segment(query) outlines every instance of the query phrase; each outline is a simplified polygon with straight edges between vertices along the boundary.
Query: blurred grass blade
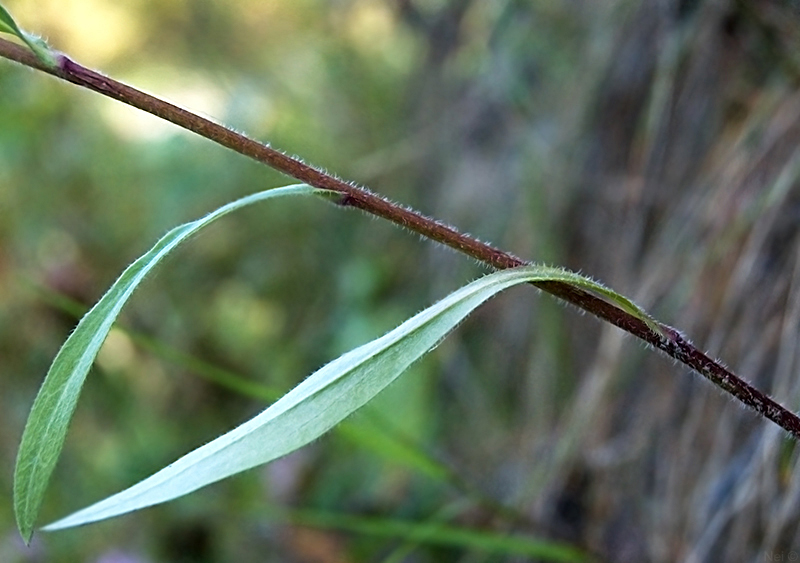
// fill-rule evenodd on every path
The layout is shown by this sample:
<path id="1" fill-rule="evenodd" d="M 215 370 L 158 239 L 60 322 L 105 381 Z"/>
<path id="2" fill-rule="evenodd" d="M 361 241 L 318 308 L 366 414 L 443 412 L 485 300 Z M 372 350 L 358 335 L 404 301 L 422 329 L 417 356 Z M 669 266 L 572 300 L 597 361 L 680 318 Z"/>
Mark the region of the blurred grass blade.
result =
<path id="1" fill-rule="evenodd" d="M 523 283 L 541 281 L 564 281 L 605 294 L 612 293 L 615 299 L 623 298 L 592 281 L 562 269 L 539 265 L 533 265 L 490 274 L 456 291 L 385 335 L 345 354 L 321 368 L 260 414 L 231 431 L 186 455 L 150 477 L 119 493 L 47 526 L 47 530 L 60 529 L 94 522 L 174 499 L 232 475 L 283 456 L 314 440 L 369 401 L 437 343 L 480 304 L 506 288 Z M 641 316 L 647 316 L 629 301 L 625 300 Z"/>
<path id="2" fill-rule="evenodd" d="M 14 506 L 19 529 L 26 542 L 30 539 L 48 482 L 61 451 L 67 430 L 85 378 L 99 350 L 121 309 L 141 281 L 170 251 L 201 229 L 227 213 L 256 202 L 281 196 L 307 194 L 325 194 L 329 193 L 301 184 L 259 192 L 227 204 L 201 219 L 174 228 L 158 241 L 154 247 L 128 267 L 95 306 L 85 315 L 59 351 L 35 400 L 24 431 L 17 458 L 14 479 Z"/>
<path id="3" fill-rule="evenodd" d="M 473 551 L 479 551 L 489 554 L 530 558 L 539 561 L 568 562 L 581 562 L 590 560 L 588 554 L 568 544 L 521 535 L 470 529 L 436 522 L 418 522 L 370 517 L 358 517 L 345 514 L 315 511 L 295 510 L 280 514 L 291 523 L 302 526 L 343 531 L 369 536 L 401 539 L 422 544 L 436 545 Z"/>
<path id="4" fill-rule="evenodd" d="M 59 65 L 52 51 L 44 40 L 21 29 L 10 14 L 1 3 L 0 6 L 0 32 L 6 33 L 14 35 L 27 44 L 41 62 L 49 68 L 55 68 Z"/>

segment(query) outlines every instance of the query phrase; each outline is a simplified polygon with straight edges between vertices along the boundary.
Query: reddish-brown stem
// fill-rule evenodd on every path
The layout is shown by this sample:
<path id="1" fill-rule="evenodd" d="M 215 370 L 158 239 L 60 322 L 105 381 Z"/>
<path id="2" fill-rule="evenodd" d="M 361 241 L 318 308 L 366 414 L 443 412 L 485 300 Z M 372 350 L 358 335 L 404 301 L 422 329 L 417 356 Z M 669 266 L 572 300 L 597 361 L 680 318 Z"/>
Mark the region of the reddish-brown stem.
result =
<path id="1" fill-rule="evenodd" d="M 412 210 L 389 201 L 361 187 L 357 187 L 318 170 L 246 136 L 82 66 L 63 55 L 58 56 L 59 66 L 54 69 L 47 68 L 28 50 L 13 43 L 0 39 L 0 56 L 40 70 L 155 115 L 248 157 L 252 158 L 304 183 L 341 194 L 338 205 L 356 208 L 385 219 L 470 256 L 494 268 L 505 269 L 526 265 L 530 263 Z M 674 329 L 659 323 L 661 334 L 654 332 L 641 320 L 593 294 L 565 283 L 553 281 L 533 283 L 539 288 L 610 323 L 643 340 L 702 375 L 746 405 L 777 424 L 796 437 L 800 439 L 800 418 L 699 350 Z"/>

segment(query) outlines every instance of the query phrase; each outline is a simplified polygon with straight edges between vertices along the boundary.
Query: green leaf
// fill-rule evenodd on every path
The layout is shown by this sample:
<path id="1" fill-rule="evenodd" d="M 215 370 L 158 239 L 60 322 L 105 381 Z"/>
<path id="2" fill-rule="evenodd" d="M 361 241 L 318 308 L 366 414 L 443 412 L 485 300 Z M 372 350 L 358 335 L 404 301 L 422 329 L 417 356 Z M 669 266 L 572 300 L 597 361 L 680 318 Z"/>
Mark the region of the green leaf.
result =
<path id="1" fill-rule="evenodd" d="M 94 522 L 174 499 L 232 475 L 279 458 L 313 441 L 370 400 L 393 381 L 413 363 L 433 347 L 480 304 L 506 288 L 526 282 L 559 281 L 574 284 L 622 302 L 641 318 L 650 318 L 633 303 L 593 281 L 562 269 L 539 265 L 531 265 L 488 275 L 456 291 L 383 336 L 345 354 L 321 368 L 260 414 L 240 426 L 190 453 L 134 486 L 47 526 L 45 530 L 55 530 Z"/>
<path id="2" fill-rule="evenodd" d="M 14 505 L 19 529 L 26 542 L 30 539 L 47 485 L 63 446 L 64 439 L 86 376 L 102 344 L 124 304 L 147 274 L 172 250 L 201 229 L 230 212 L 256 202 L 281 196 L 307 194 L 326 195 L 330 193 L 301 184 L 258 192 L 230 203 L 200 219 L 174 228 L 158 241 L 154 247 L 128 267 L 95 306 L 85 315 L 59 351 L 35 400 L 25 428 L 17 458 L 14 480 Z"/>
<path id="3" fill-rule="evenodd" d="M 21 29 L 7 10 L 0 3 L 0 32 L 6 33 L 14 35 L 27 44 L 41 62 L 47 67 L 52 69 L 57 67 L 58 63 L 55 56 L 50 48 L 44 40 Z"/>

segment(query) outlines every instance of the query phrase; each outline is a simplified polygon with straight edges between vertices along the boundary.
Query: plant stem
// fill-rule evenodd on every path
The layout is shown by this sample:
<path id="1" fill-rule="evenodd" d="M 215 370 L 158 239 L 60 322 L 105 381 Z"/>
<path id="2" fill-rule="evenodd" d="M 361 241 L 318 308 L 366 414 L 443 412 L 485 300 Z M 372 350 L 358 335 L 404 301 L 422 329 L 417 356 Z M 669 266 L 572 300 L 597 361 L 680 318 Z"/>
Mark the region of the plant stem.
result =
<path id="1" fill-rule="evenodd" d="M 289 176 L 315 187 L 340 193 L 339 205 L 356 208 L 404 227 L 427 238 L 448 246 L 496 269 L 519 267 L 530 263 L 403 206 L 391 202 L 369 191 L 338 179 L 253 139 L 82 66 L 61 53 L 57 55 L 58 68 L 48 69 L 27 49 L 0 38 L 0 56 L 42 71 L 155 115 L 230 149 L 263 163 Z M 795 437 L 800 439 L 800 418 L 699 350 L 676 330 L 660 323 L 661 334 L 654 332 L 641 320 L 591 293 L 562 282 L 540 282 L 533 285 L 636 336 L 697 372 L 761 415 L 773 421 Z"/>

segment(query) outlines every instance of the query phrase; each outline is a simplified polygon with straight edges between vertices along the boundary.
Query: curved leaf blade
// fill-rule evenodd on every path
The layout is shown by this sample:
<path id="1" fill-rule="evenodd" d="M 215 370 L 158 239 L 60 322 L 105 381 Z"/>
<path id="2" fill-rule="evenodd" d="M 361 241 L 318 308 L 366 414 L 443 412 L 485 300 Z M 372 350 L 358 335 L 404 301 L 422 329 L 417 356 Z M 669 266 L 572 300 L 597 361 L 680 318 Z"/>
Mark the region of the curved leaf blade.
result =
<path id="1" fill-rule="evenodd" d="M 542 281 L 564 281 L 603 294 L 618 295 L 593 281 L 562 269 L 539 265 L 532 265 L 490 274 L 463 287 L 403 323 L 385 335 L 345 354 L 321 368 L 260 414 L 231 431 L 193 451 L 151 476 L 123 491 L 47 526 L 44 530 L 56 530 L 95 522 L 172 500 L 227 477 L 281 457 L 313 441 L 370 400 L 393 381 L 414 362 L 430 350 L 475 308 L 502 290 L 522 283 Z M 649 317 L 631 301 L 625 300 L 640 316 Z"/>
<path id="2" fill-rule="evenodd" d="M 325 196 L 328 192 L 302 184 L 258 192 L 234 201 L 195 221 L 178 226 L 162 237 L 153 248 L 130 265 L 92 309 L 86 314 L 58 352 L 33 405 L 24 430 L 17 458 L 14 479 L 14 506 L 19 530 L 25 540 L 30 540 L 47 485 L 63 446 L 64 440 L 83 384 L 94 359 L 120 311 L 138 285 L 155 266 L 172 250 L 200 230 L 226 214 L 253 203 L 281 196 L 318 194 Z"/>

